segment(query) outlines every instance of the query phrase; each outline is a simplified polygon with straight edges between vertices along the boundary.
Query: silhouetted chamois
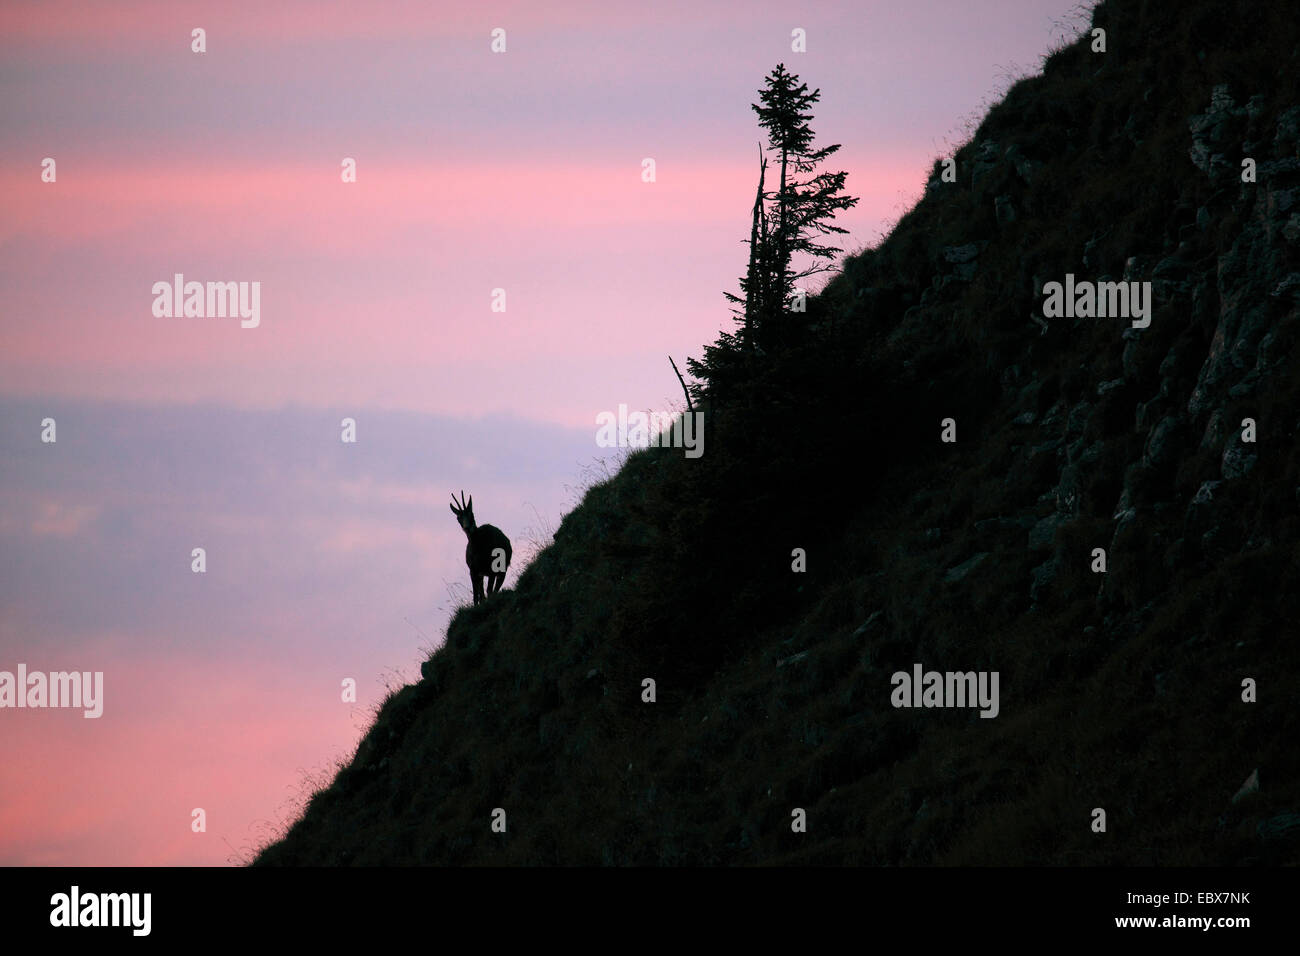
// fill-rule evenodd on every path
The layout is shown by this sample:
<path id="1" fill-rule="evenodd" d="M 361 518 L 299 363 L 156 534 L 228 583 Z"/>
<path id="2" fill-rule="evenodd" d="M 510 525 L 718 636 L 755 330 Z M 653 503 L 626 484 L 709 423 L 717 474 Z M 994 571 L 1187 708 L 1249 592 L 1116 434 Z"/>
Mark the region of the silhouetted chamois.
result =
<path id="1" fill-rule="evenodd" d="M 467 500 L 462 489 L 459 508 L 454 495 L 450 507 L 468 538 L 465 557 L 471 576 L 474 605 L 485 599 L 485 591 L 483 579 L 487 579 L 486 594 L 493 594 L 499 591 L 504 581 L 512 554 L 510 541 L 502 531 L 491 525 L 477 526 L 472 509 L 472 496 Z"/>

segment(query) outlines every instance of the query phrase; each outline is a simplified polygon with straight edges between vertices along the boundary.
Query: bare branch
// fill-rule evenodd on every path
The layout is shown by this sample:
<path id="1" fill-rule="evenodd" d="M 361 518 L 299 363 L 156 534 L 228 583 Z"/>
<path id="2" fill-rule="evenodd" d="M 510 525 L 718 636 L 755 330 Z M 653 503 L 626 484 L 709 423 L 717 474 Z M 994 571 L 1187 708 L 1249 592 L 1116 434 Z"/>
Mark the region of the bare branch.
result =
<path id="1" fill-rule="evenodd" d="M 687 388 L 686 384 L 671 355 L 670 354 L 669 359 L 682 387 L 687 403 L 688 411 L 692 413 L 694 412 L 693 404 Z"/>

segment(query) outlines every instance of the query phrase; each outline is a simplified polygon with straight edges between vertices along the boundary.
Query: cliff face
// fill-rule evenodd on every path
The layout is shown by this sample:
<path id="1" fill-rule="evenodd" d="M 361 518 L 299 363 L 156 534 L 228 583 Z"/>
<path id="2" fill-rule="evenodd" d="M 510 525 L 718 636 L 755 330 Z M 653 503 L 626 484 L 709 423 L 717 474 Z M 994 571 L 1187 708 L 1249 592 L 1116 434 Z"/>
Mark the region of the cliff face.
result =
<path id="1" fill-rule="evenodd" d="M 1300 756 L 1297 752 L 1300 360 L 1300 26 L 1287 4 L 1111 1 L 1093 11 L 1106 51 L 1089 36 L 1047 58 L 1042 75 L 1018 83 L 957 153 L 952 182 L 938 162 L 924 197 L 879 247 L 848 260 L 789 341 L 709 416 L 703 458 L 653 448 L 634 455 L 618 476 L 592 489 L 514 589 L 458 614 L 419 682 L 392 695 L 352 760 L 281 841 L 263 850 L 258 864 L 519 863 L 1206 864 L 1300 860 Z M 998 673 L 997 716 L 969 707 L 899 707 L 894 674 L 924 670 Z M 1084 284 L 1127 282 L 1129 315 L 1085 318 Z M 806 551 L 807 571 L 792 571 L 793 549 Z M 505 833 L 492 831 L 493 809 L 505 810 Z M 1113 308 L 1120 286 L 1100 288 Z"/>

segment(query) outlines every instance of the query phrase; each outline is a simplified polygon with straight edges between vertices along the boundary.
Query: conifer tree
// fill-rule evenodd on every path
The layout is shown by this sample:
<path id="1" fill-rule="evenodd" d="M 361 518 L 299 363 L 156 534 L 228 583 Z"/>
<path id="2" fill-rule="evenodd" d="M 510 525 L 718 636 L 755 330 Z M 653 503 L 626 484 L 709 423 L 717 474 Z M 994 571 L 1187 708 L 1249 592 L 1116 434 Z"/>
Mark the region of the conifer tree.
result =
<path id="1" fill-rule="evenodd" d="M 843 194 L 846 172 L 816 172 L 818 166 L 842 147 L 837 143 L 815 150 L 811 108 L 820 100 L 820 90 L 811 90 L 780 63 L 766 78 L 766 88 L 759 93 L 761 104 L 751 104 L 759 119 L 759 125 L 768 131 L 768 146 L 779 165 L 780 184 L 771 199 L 769 246 L 764 283 L 768 289 L 757 324 L 773 324 L 787 309 L 797 281 L 828 270 L 840 248 L 817 241 L 828 234 L 844 234 L 848 230 L 830 223 L 836 212 L 853 207 L 859 199 Z M 797 270 L 792 264 L 797 253 L 812 260 Z"/>
<path id="2" fill-rule="evenodd" d="M 760 103 L 751 104 L 768 136 L 767 147 L 779 180 L 774 191 L 767 189 L 768 160 L 760 143 L 760 176 L 752 213 L 747 273 L 739 282 L 742 295 L 723 293 L 735 306 L 732 313 L 741 327 L 737 333 L 722 332 L 714 345 L 706 347 L 703 362 L 687 359 L 692 375 L 713 385 L 739 372 L 756 350 L 763 353 L 785 339 L 785 320 L 798 280 L 831 269 L 829 262 L 841 249 L 819 241 L 823 236 L 848 232 L 830 222 L 836 212 L 851 208 L 859 199 L 843 194 L 846 172 L 817 172 L 817 166 L 840 149 L 839 143 L 815 149 L 811 107 L 820 100 L 820 90 L 811 91 L 780 63 L 765 79 L 766 87 L 759 91 Z M 797 255 L 808 257 L 800 268 L 793 265 Z"/>

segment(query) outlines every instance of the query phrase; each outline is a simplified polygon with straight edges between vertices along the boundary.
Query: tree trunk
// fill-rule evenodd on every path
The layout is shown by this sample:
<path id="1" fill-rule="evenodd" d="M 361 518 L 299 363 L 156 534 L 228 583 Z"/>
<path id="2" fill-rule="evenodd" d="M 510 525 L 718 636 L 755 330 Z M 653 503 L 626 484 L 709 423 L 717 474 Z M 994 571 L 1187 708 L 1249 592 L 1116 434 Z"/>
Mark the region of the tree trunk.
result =
<path id="1" fill-rule="evenodd" d="M 781 172 L 779 214 L 776 265 L 776 294 L 773 306 L 774 316 L 783 312 L 787 296 L 786 279 L 788 261 L 787 244 L 787 197 L 786 193 L 788 158 L 788 150 L 783 146 L 781 154 Z"/>
<path id="2" fill-rule="evenodd" d="M 762 304 L 764 297 L 756 294 L 756 286 L 761 286 L 761 266 L 763 259 L 759 252 L 765 231 L 760 229 L 760 222 L 763 215 L 763 204 L 766 163 L 760 143 L 759 147 L 760 161 L 760 175 L 752 217 L 750 252 L 746 286 L 745 323 L 744 329 L 747 351 L 752 349 L 756 303 Z"/>

